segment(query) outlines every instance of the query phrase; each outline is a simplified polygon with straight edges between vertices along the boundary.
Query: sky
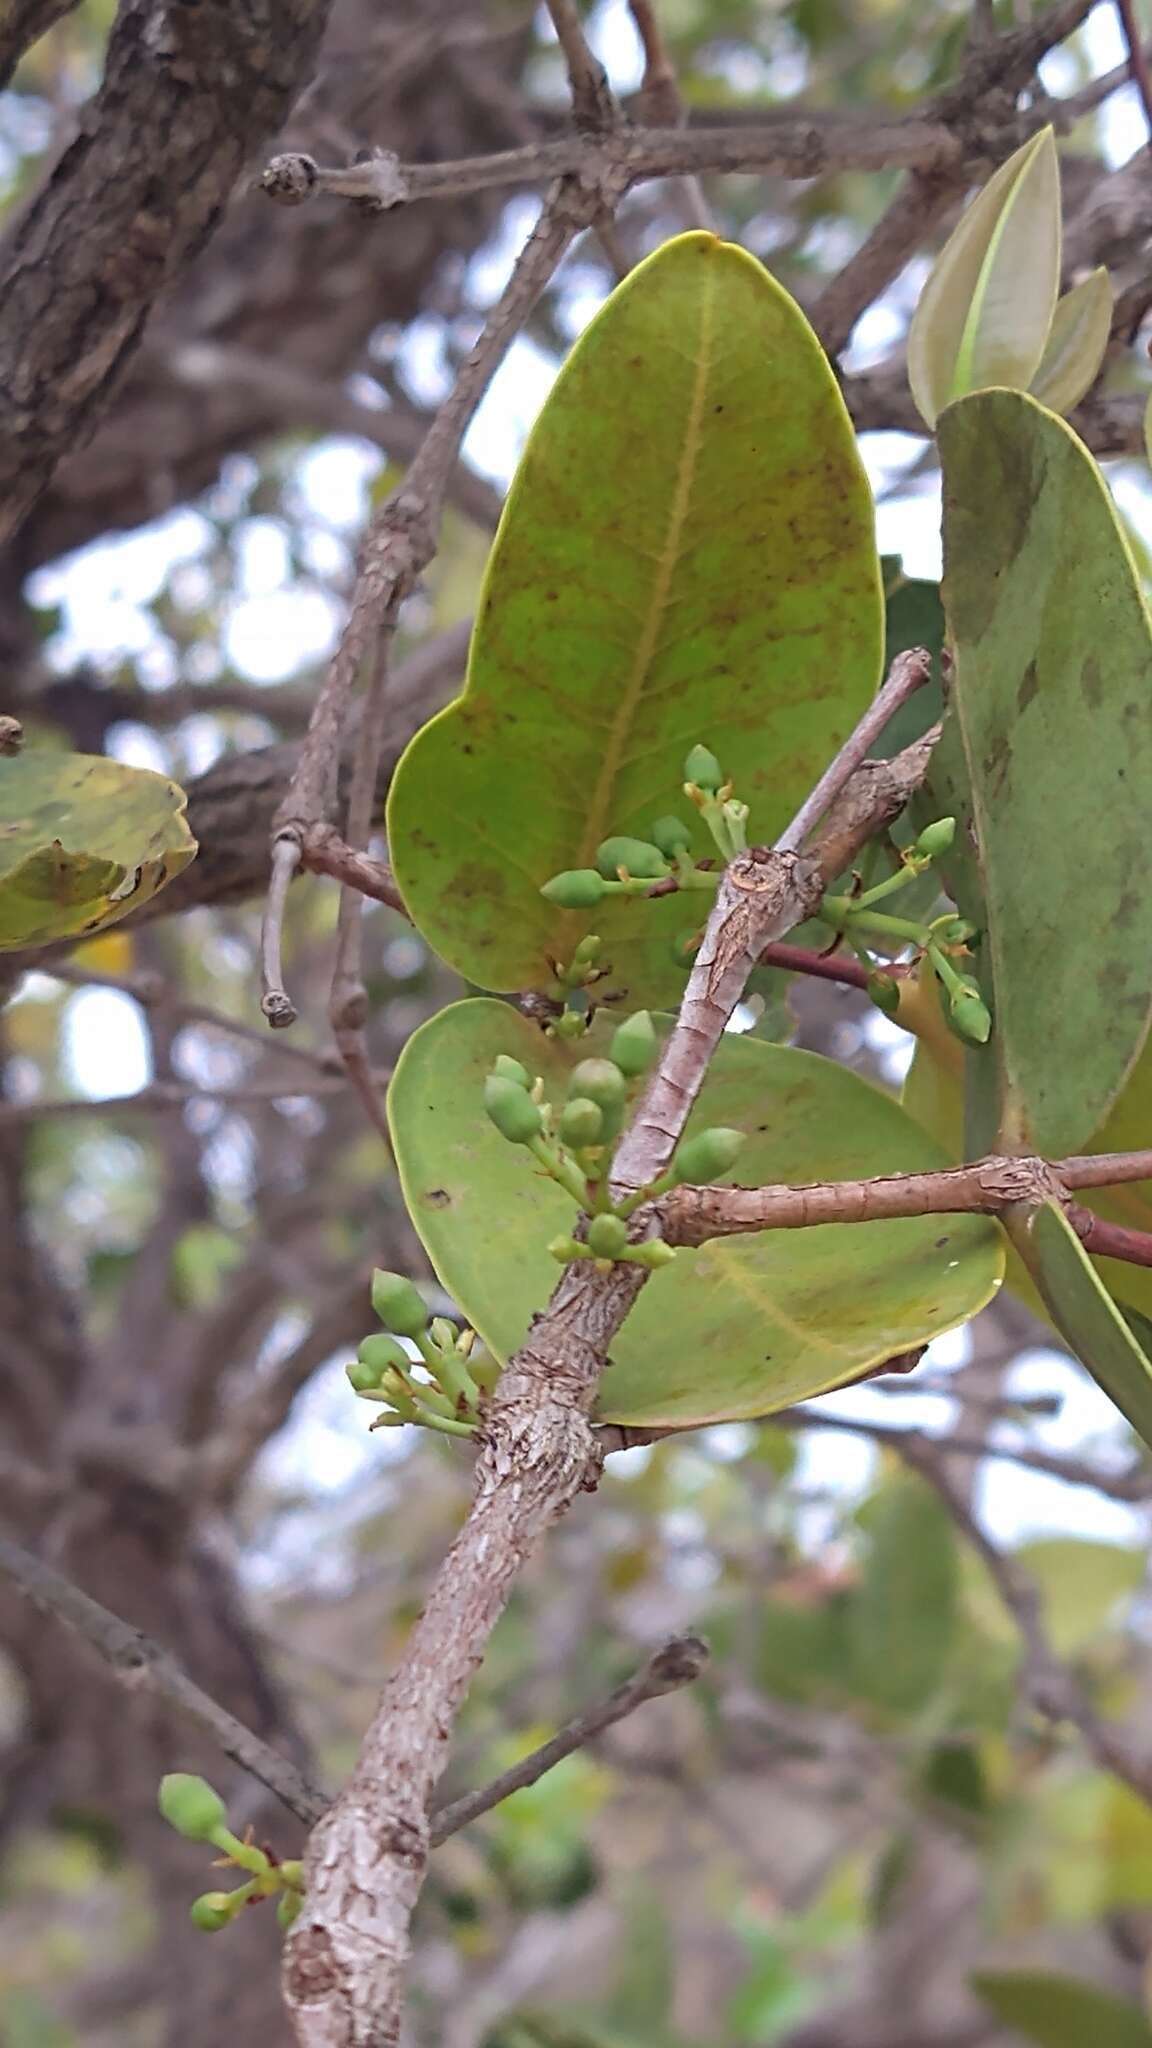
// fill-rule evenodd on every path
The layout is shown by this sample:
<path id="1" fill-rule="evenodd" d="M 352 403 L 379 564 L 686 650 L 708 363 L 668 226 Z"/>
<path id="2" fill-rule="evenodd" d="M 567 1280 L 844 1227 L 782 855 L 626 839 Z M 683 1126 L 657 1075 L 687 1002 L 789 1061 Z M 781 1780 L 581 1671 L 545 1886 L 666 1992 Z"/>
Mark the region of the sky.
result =
<path id="1" fill-rule="evenodd" d="M 381 457 L 363 442 L 332 438 L 305 454 L 296 471 L 296 493 L 307 514 L 304 560 L 316 571 L 315 583 L 301 582 L 290 561 L 284 528 L 273 518 L 244 519 L 237 534 L 238 590 L 224 623 L 222 655 L 231 667 L 253 682 L 280 682 L 330 651 L 341 624 L 340 606 L 322 581 L 348 567 Z M 146 610 L 170 577 L 183 603 L 207 602 L 212 586 L 205 557 L 214 529 L 196 509 L 183 509 L 139 533 L 103 542 L 37 574 L 34 601 L 61 607 L 62 623 L 50 651 L 61 670 L 82 657 L 111 665 L 131 655 L 141 681 L 159 688 L 169 680 L 169 663 Z M 309 1388 L 274 1450 L 277 1477 L 334 1492 L 404 1451 L 401 1434 L 365 1437 L 360 1404 L 350 1404 L 338 1362 Z M 66 1011 L 65 1073 L 75 1092 L 97 1096 L 133 1093 L 148 1079 L 147 1045 L 135 1004 L 109 990 L 95 990 L 72 997 Z M 992 1526 L 1004 1535 L 1056 1528 L 1121 1541 L 1139 1539 L 1146 1524 L 1134 1511 L 994 1460 L 982 1479 L 983 1506 Z M 476 468 L 503 486 L 550 386 L 555 367 L 534 343 L 521 337 L 498 372 L 466 438 L 465 454 Z M 936 577 L 940 567 L 938 485 L 888 495 L 894 481 L 923 445 L 910 436 L 864 436 L 861 449 L 878 499 L 877 528 L 881 552 L 901 555 L 910 575 Z M 1059 1417 L 1031 1431 L 1048 1448 L 1079 1448 L 1096 1437 L 1105 1448 L 1121 1441 L 1114 1412 L 1084 1374 L 1056 1354 L 1037 1352 L 1020 1359 L 1011 1381 L 1014 1392 L 1059 1389 L 1065 1398 Z M 799 1482 L 812 1490 L 854 1491 L 867 1482 L 876 1452 L 861 1439 L 821 1432 L 802 1441 Z M 938 1395 L 889 1397 L 862 1386 L 828 1398 L 825 1407 L 861 1419 L 880 1416 L 918 1426 L 941 1427 L 956 1405 Z M 624 0 L 605 0 L 594 18 L 594 41 L 616 87 L 625 92 L 640 83 L 640 52 Z M 527 196 L 510 204 L 499 241 L 474 260 L 469 282 L 481 299 L 494 300 L 537 209 Z M 432 406 L 445 394 L 439 330 L 429 321 L 417 323 L 401 345 L 401 367 L 414 396 Z M 1144 140 L 1143 118 L 1133 90 L 1111 101 L 1105 143 L 1112 161 L 1123 162 Z M 852 340 L 851 362 L 861 364 L 884 355 L 902 324 L 883 304 L 866 315 Z M 1095 68 L 1108 69 L 1123 55 L 1113 7 L 1100 5 L 1087 28 Z M 1152 540 L 1149 496 L 1133 464 L 1111 478 L 1120 504 Z M 910 1055 L 909 1040 L 878 1013 L 869 1029 L 893 1080 Z M 152 735 L 144 727 L 121 727 L 113 745 L 121 758 L 147 766 L 165 765 Z M 573 338 L 601 302 L 577 267 L 565 309 Z M 207 717 L 185 728 L 195 770 L 207 767 L 221 743 L 215 722 Z M 939 1372 L 961 1362 L 968 1340 L 962 1331 L 931 1346 L 929 1362 Z M 1059 52 L 1046 66 L 1046 81 L 1054 91 L 1069 84 Z M 219 487 L 225 496 L 246 480 L 242 461 Z M 915 273 L 897 288 L 915 288 Z"/>

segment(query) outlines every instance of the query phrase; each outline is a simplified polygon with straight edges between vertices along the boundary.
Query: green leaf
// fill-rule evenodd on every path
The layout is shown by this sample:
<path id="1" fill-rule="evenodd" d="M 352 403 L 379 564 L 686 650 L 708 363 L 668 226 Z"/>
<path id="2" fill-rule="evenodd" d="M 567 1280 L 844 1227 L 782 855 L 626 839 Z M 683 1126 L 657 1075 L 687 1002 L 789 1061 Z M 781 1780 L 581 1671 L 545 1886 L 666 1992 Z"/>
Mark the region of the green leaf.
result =
<path id="1" fill-rule="evenodd" d="M 1062 1975 L 1028 1971 L 976 1972 L 971 1979 L 972 1988 L 999 2020 L 1042 2048 L 1086 2048 L 1087 2043 L 1098 2043 L 1100 2048 L 1152 2048 L 1152 2029 L 1138 2008 L 1088 1984 Z"/>
<path id="2" fill-rule="evenodd" d="M 1066 414 L 1078 404 L 1097 378 L 1110 337 L 1113 303 L 1112 286 L 1106 269 L 1099 267 L 1058 301 L 1043 356 L 1030 388 L 1033 396 L 1057 414 Z"/>
<path id="3" fill-rule="evenodd" d="M 952 1644 L 957 1606 L 956 1546 L 952 1523 L 934 1492 L 916 1475 L 903 1474 L 887 1482 L 868 1507 L 865 1522 L 868 1545 L 861 1582 L 848 1613 L 857 1688 L 870 1700 L 894 1714 L 910 1713 L 923 1706 L 939 1688 Z"/>
<path id="4" fill-rule="evenodd" d="M 938 666 L 945 639 L 945 620 L 937 582 L 906 577 L 900 557 L 883 557 L 882 562 L 885 605 L 885 640 L 884 663 L 886 672 L 897 654 L 922 645 L 933 656 L 933 676 L 929 683 L 915 692 L 890 720 L 873 752 L 878 756 L 890 757 L 918 738 L 941 716 L 941 686 Z"/>
<path id="5" fill-rule="evenodd" d="M 979 393 L 949 408 L 938 424 L 944 483 L 945 602 L 956 662 L 953 702 L 969 780 L 987 923 L 983 970 L 995 1022 L 991 1045 L 968 1064 L 975 1086 L 970 1142 L 977 1149 L 1069 1154 L 1101 1125 L 1141 1052 L 1152 1011 L 1152 849 L 1145 818 L 1152 791 L 1152 719 L 1149 714 L 1152 637 L 1139 581 L 1101 474 L 1087 451 L 1065 424 L 1023 393 Z"/>
<path id="6" fill-rule="evenodd" d="M 407 905 L 430 944 L 473 984 L 504 991 L 551 985 L 550 959 L 568 960 L 589 930 L 603 935 L 614 978 L 633 1006 L 677 999 L 685 978 L 671 957 L 675 935 L 698 922 L 699 898 L 610 899 L 590 910 L 561 911 L 538 893 L 555 873 L 593 869 L 597 847 L 609 834 L 648 838 L 655 820 L 680 808 L 685 755 L 696 742 L 711 748 L 751 809 L 754 836 L 766 840 L 784 825 L 874 692 L 880 668 L 882 615 L 870 493 L 840 393 L 819 345 L 795 303 L 748 254 L 700 232 L 667 243 L 621 283 L 575 346 L 534 429 L 517 472 L 488 567 L 463 696 L 416 735 L 393 780 L 387 819 L 392 856 Z M 696 856 L 715 851 L 692 813 Z"/>
<path id="7" fill-rule="evenodd" d="M 1041 363 L 1055 308 L 1060 276 L 1061 238 L 1059 171 L 1051 128 L 1035 136 L 1000 167 L 961 219 L 934 266 L 910 325 L 907 353 L 908 377 L 915 403 L 930 428 L 951 400 L 994 385 L 1026 391 Z"/>
<path id="8" fill-rule="evenodd" d="M 161 775 L 101 757 L 33 750 L 0 762 L 0 950 L 40 945 L 107 926 L 147 900 L 193 859 L 197 849 L 184 816 L 186 797 L 176 784 Z"/>
<path id="9" fill-rule="evenodd" d="M 1142 1584 L 1147 1570 L 1144 1549 L 1082 1538 L 1044 1537 L 1025 1543 L 1014 1554 L 1042 1591 L 1047 1628 L 1057 1655 L 1065 1658 L 1077 1654 L 1106 1630 L 1119 1603 L 1131 1597 Z"/>
<path id="10" fill-rule="evenodd" d="M 1056 1202 L 1042 1203 L 1015 1239 L 1056 1326 L 1080 1360 L 1145 1443 L 1152 1447 L 1152 1366 L 1107 1291 L 1083 1247 Z"/>
<path id="11" fill-rule="evenodd" d="M 1002 1264 L 995 1228 L 978 1217 L 926 1218 L 759 1234 L 684 1251 L 646 1287 L 614 1344 L 597 1413 L 606 1421 L 676 1427 L 761 1415 L 851 1381 L 878 1362 L 967 1319 L 995 1292 Z M 474 999 L 445 1009 L 422 1026 L 404 1048 L 389 1094 L 389 1113 L 399 1172 L 410 1213 L 439 1277 L 498 1358 L 507 1359 L 552 1291 L 557 1271 L 546 1249 L 550 1237 L 571 1229 L 575 1205 L 496 1132 L 482 1109 L 482 1082 L 498 1053 L 511 1054 L 544 1079 L 546 1096 L 560 1102 L 573 1064 L 607 1048 L 613 1024 L 602 1018 L 579 1045 L 549 1040 L 508 1005 Z M 752 1185 L 926 1169 L 939 1164 L 940 1153 L 888 1096 L 846 1070 L 817 1056 L 727 1035 L 688 1131 L 720 1123 L 748 1131 L 740 1178 Z"/>

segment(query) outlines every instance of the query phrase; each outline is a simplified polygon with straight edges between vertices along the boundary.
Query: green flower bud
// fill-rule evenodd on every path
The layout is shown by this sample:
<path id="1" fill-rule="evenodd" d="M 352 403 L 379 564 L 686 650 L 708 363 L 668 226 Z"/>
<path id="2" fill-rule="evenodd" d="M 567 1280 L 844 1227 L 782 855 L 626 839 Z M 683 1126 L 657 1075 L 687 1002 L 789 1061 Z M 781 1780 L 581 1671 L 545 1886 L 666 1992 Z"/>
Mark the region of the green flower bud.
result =
<path id="1" fill-rule="evenodd" d="M 568 1086 L 568 1098 L 570 1102 L 580 1097 L 589 1098 L 605 1112 L 618 1111 L 624 1103 L 627 1091 L 625 1076 L 612 1060 L 603 1058 L 589 1058 L 579 1063 L 571 1075 Z"/>
<path id="2" fill-rule="evenodd" d="M 557 907 L 572 911 L 590 909 L 599 904 L 606 892 L 603 878 L 595 869 L 560 872 L 541 887 L 540 893 Z"/>
<path id="3" fill-rule="evenodd" d="M 191 1903 L 190 1914 L 193 1924 L 202 1931 L 209 1932 L 219 1931 L 230 1923 L 232 1916 L 229 1894 L 222 1892 L 211 1892 L 199 1896 Z"/>
<path id="4" fill-rule="evenodd" d="M 959 917 L 944 920 L 933 926 L 934 934 L 939 943 L 946 946 L 965 945 L 977 936 L 977 927 L 967 920 Z"/>
<path id="5" fill-rule="evenodd" d="M 628 1240 L 627 1224 L 622 1218 L 609 1213 L 595 1215 L 589 1225 L 587 1236 L 588 1249 L 597 1259 L 616 1260 L 626 1247 Z"/>
<path id="6" fill-rule="evenodd" d="M 499 1054 L 493 1064 L 493 1072 L 527 1090 L 532 1086 L 531 1076 L 521 1062 L 506 1054 Z"/>
<path id="7" fill-rule="evenodd" d="M 916 855 L 929 859 L 938 857 L 948 851 L 954 840 L 956 828 L 956 817 L 950 816 L 933 822 L 922 831 L 915 842 L 913 850 Z"/>
<path id="8" fill-rule="evenodd" d="M 456 1348 L 456 1328 L 447 1318 L 437 1317 L 432 1320 L 430 1327 L 430 1335 L 433 1343 L 442 1350 Z"/>
<path id="9" fill-rule="evenodd" d="M 900 1004 L 900 991 L 897 983 L 884 975 L 871 974 L 867 982 L 867 992 L 872 1001 L 888 1016 L 897 1016 Z"/>
<path id="10" fill-rule="evenodd" d="M 653 844 L 629 837 L 619 836 L 606 839 L 597 849 L 596 862 L 600 875 L 610 880 L 615 879 L 621 868 L 635 878 L 656 879 L 668 874 L 669 866 L 660 849 Z"/>
<path id="11" fill-rule="evenodd" d="M 379 1375 L 374 1367 L 359 1361 L 349 1362 L 345 1369 L 346 1377 L 353 1391 L 359 1395 L 375 1393 L 379 1385 Z"/>
<path id="12" fill-rule="evenodd" d="M 187 1839 L 211 1842 L 215 1834 L 227 1825 L 227 1811 L 221 1798 L 202 1777 L 184 1773 L 172 1773 L 162 1778 L 158 1798 L 159 1811 L 171 1827 Z"/>
<path id="13" fill-rule="evenodd" d="M 628 1255 L 630 1262 L 655 1270 L 670 1264 L 676 1259 L 676 1250 L 660 1237 L 643 1242 L 631 1248 Z"/>
<path id="14" fill-rule="evenodd" d="M 733 1166 L 745 1140 L 745 1134 L 729 1127 L 714 1127 L 698 1133 L 678 1147 L 673 1164 L 679 1180 L 686 1183 L 705 1184 L 716 1180 Z"/>
<path id="15" fill-rule="evenodd" d="M 364 1339 L 358 1347 L 357 1360 L 360 1365 L 375 1374 L 375 1379 L 367 1384 L 379 1384 L 386 1372 L 395 1368 L 406 1371 L 410 1363 L 408 1355 L 396 1338 L 382 1333 L 376 1333 Z"/>
<path id="16" fill-rule="evenodd" d="M 724 785 L 725 777 L 716 756 L 707 748 L 698 744 L 692 748 L 684 764 L 684 781 L 694 785 L 709 794 L 714 794 Z"/>
<path id="17" fill-rule="evenodd" d="M 371 1292 L 373 1310 L 385 1328 L 401 1336 L 415 1339 L 423 1333 L 429 1320 L 427 1309 L 415 1285 L 407 1277 L 377 1269 L 373 1274 Z"/>
<path id="18" fill-rule="evenodd" d="M 579 1096 L 569 1102 L 561 1114 L 558 1127 L 559 1135 L 564 1144 L 576 1151 L 600 1143 L 603 1127 L 603 1113 L 599 1105 L 587 1097 Z"/>
<path id="19" fill-rule="evenodd" d="M 550 1240 L 546 1248 L 550 1255 L 561 1264 L 567 1264 L 572 1260 L 586 1255 L 585 1248 L 569 1235 L 559 1235 Z"/>
<path id="20" fill-rule="evenodd" d="M 566 1007 L 549 1028 L 547 1034 L 561 1040 L 574 1040 L 585 1036 L 588 1028 L 588 1015 Z"/>
<path id="21" fill-rule="evenodd" d="M 991 1034 L 992 1018 L 986 1005 L 975 989 L 965 988 L 951 998 L 949 1006 L 949 1021 L 956 1035 L 963 1041 L 977 1045 L 986 1044 Z"/>
<path id="22" fill-rule="evenodd" d="M 611 1041 L 610 1058 L 626 1077 L 632 1079 L 643 1075 L 651 1065 L 657 1049 L 657 1039 L 649 1011 L 642 1010 L 625 1020 L 616 1030 Z"/>
<path id="23" fill-rule="evenodd" d="M 512 1144 L 527 1144 L 541 1132 L 542 1114 L 540 1108 L 518 1083 L 494 1073 L 486 1078 L 484 1086 L 484 1105 L 488 1115 L 502 1135 Z"/>
<path id="24" fill-rule="evenodd" d="M 650 835 L 652 841 L 669 860 L 674 860 L 681 851 L 686 852 L 690 849 L 692 836 L 690 829 L 679 817 L 669 814 L 660 818 L 652 825 Z"/>
<path id="25" fill-rule="evenodd" d="M 573 955 L 573 966 L 589 967 L 595 964 L 599 957 L 602 941 L 598 935 L 588 933 L 577 946 Z"/>

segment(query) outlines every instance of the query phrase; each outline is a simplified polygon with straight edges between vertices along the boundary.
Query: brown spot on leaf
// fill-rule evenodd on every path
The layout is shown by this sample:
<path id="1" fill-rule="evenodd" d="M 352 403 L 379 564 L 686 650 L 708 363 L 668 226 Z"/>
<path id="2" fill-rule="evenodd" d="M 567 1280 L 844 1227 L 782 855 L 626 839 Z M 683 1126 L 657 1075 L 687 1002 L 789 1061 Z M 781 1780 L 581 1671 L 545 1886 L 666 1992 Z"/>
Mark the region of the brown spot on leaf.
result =
<path id="1" fill-rule="evenodd" d="M 1038 693 L 1039 683 L 1036 659 L 1032 658 L 1026 667 L 1017 692 L 1017 710 L 1021 715 Z"/>
<path id="2" fill-rule="evenodd" d="M 1098 659 L 1093 655 L 1089 655 L 1084 662 L 1081 679 L 1083 692 L 1086 700 L 1092 707 L 1099 707 L 1103 698 L 1103 680 Z"/>
<path id="3" fill-rule="evenodd" d="M 434 1189 L 426 1191 L 423 1198 L 427 1204 L 437 1210 L 443 1210 L 451 1205 L 451 1197 L 448 1191 L 442 1188 L 434 1188 Z"/>

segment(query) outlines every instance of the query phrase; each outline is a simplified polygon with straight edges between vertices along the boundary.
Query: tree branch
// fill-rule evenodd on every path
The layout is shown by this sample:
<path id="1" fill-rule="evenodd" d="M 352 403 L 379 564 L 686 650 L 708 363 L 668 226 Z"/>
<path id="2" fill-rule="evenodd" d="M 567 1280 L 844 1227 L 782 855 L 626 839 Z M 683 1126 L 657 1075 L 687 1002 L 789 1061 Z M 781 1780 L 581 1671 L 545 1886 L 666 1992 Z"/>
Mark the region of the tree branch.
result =
<path id="1" fill-rule="evenodd" d="M 0 90 L 5 87 L 24 53 L 60 19 L 75 8 L 79 0 L 8 0 L 0 24 Z"/>
<path id="2" fill-rule="evenodd" d="M 1079 1156 L 1052 1163 L 1033 1157 L 990 1157 L 970 1165 L 915 1174 L 886 1176 L 797 1187 L 774 1186 L 755 1189 L 680 1186 L 659 1203 L 663 1235 L 676 1245 L 699 1245 L 717 1236 L 948 1213 L 997 1214 L 1020 1200 L 1032 1199 L 1039 1178 L 1057 1191 L 1124 1184 L 1152 1178 L 1152 1149 L 1128 1153 Z M 1130 1237 L 1147 1246 L 1147 1234 L 1103 1226 L 1109 1234 L 1109 1256 L 1126 1256 L 1113 1246 Z M 1103 1251 L 1103 1244 L 1085 1241 L 1091 1251 Z"/>
<path id="3" fill-rule="evenodd" d="M 0 1568 L 43 1613 L 55 1618 L 95 1650 L 116 1679 L 131 1691 L 145 1693 L 170 1703 L 208 1735 L 228 1757 L 252 1774 L 309 1828 L 327 1811 L 328 1801 L 290 1762 L 262 1741 L 193 1682 L 170 1653 L 96 1601 L 45 1561 L 30 1554 L 0 1529 Z"/>
<path id="4" fill-rule="evenodd" d="M 276 131 L 312 68 L 328 12 L 327 0 L 246 0 L 159 9 L 149 0 L 123 0 L 108 49 L 104 81 L 78 135 L 0 248 L 0 541 L 12 535 L 62 457 L 87 438 L 113 385 L 138 347 L 147 313 L 206 241 L 250 153 Z"/>
<path id="5" fill-rule="evenodd" d="M 650 1656 L 642 1667 L 598 1705 L 581 1711 L 551 1738 L 490 1783 L 438 1810 L 431 1819 L 429 1839 L 432 1849 L 519 1790 L 532 1785 L 548 1771 L 652 1699 L 663 1696 L 699 1679 L 707 1665 L 710 1653 L 707 1645 L 696 1635 L 673 1638 Z"/>

